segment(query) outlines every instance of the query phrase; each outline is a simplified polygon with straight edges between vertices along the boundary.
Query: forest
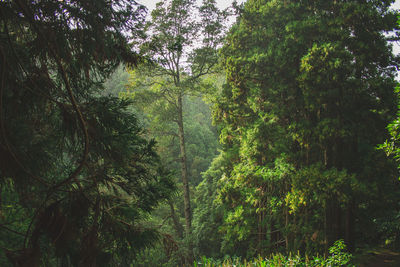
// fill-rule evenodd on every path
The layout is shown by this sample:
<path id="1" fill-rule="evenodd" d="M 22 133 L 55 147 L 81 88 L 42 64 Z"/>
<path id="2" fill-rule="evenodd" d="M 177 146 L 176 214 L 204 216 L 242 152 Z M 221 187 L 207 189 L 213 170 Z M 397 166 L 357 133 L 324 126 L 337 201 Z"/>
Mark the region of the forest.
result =
<path id="1" fill-rule="evenodd" d="M 0 0 L 0 266 L 10 267 L 69 266 L 171 266 L 400 266 L 400 86 L 398 79 L 400 55 L 392 49 L 400 40 L 400 13 L 392 7 L 394 0 L 249 0 L 220 9 L 215 0 L 168 0 L 158 2 L 153 10 L 133 0 Z"/>

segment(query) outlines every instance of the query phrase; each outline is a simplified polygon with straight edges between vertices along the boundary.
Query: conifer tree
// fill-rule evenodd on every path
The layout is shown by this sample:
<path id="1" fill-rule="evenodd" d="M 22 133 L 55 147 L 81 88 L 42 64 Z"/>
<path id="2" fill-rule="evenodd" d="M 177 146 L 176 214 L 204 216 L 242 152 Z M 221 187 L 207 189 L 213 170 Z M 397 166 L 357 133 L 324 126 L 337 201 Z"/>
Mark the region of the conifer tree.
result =
<path id="1" fill-rule="evenodd" d="M 0 265 L 30 266 L 55 265 L 92 266 L 129 265 L 137 252 L 157 240 L 157 232 L 146 227 L 142 220 L 161 200 L 166 199 L 173 187 L 168 175 L 158 163 L 158 158 L 154 151 L 154 142 L 144 139 L 136 118 L 129 110 L 129 101 L 101 95 L 102 84 L 120 63 L 125 63 L 134 66 L 141 58 L 129 48 L 128 37 L 137 38 L 142 29 L 144 8 L 133 1 L 41 1 L 0 1 L 0 189 L 1 193 L 0 214 Z"/>
<path id="2" fill-rule="evenodd" d="M 229 211 L 226 215 L 224 228 L 228 245 L 235 239 L 235 246 L 250 247 L 250 254 L 261 253 L 283 245 L 290 250 L 304 249 L 311 250 L 321 244 L 328 246 L 336 239 L 345 238 L 352 249 L 357 236 L 357 231 L 370 229 L 372 220 L 381 214 L 373 213 L 373 203 L 394 203 L 389 197 L 378 200 L 378 195 L 393 195 L 394 182 L 393 167 L 374 149 L 384 138 L 384 127 L 393 115 L 395 100 L 393 93 L 395 82 L 394 78 L 399 61 L 392 53 L 390 43 L 384 33 L 398 30 L 395 12 L 388 9 L 393 1 L 257 1 L 249 0 L 245 5 L 240 17 L 229 33 L 223 52 L 226 67 L 228 83 L 214 111 L 217 120 L 223 127 L 221 137 L 225 152 L 234 164 L 226 172 L 220 196 Z M 369 219 L 364 217 L 365 207 L 371 207 Z M 355 225 L 356 218 L 360 223 Z"/>

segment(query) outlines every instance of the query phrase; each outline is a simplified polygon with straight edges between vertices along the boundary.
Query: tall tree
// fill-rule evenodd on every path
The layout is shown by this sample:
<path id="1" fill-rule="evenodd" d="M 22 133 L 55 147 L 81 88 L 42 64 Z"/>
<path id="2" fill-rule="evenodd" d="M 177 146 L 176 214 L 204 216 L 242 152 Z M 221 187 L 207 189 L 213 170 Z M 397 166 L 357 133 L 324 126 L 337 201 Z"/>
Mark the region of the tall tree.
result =
<path id="1" fill-rule="evenodd" d="M 390 137 L 382 144 L 378 147 L 383 150 L 388 154 L 386 155 L 394 158 L 397 164 L 398 169 L 400 169 L 400 163 L 399 165 L 400 155 L 400 149 L 399 145 L 400 133 L 400 90 L 399 83 L 395 89 L 395 93 L 397 94 L 397 112 L 396 117 L 387 127 Z M 392 209 L 393 214 L 389 220 L 384 222 L 380 221 L 382 235 L 384 235 L 387 240 L 391 240 L 397 250 L 400 246 L 400 236 L 399 234 L 400 224 L 398 220 L 400 212 L 400 208 L 398 209 Z M 400 16 L 398 16 L 398 25 L 400 25 Z"/>
<path id="2" fill-rule="evenodd" d="M 223 15 L 215 6 L 215 0 L 205 0 L 200 8 L 196 6 L 196 1 L 190 0 L 172 0 L 158 3 L 152 13 L 152 18 L 147 27 L 150 39 L 142 45 L 142 53 L 153 60 L 152 68 L 147 73 L 149 77 L 158 77 L 158 81 L 149 81 L 158 83 L 164 99 L 168 102 L 173 111 L 171 118 L 178 128 L 178 134 L 180 151 L 181 173 L 184 196 L 185 230 L 187 238 L 191 232 L 192 219 L 187 158 L 184 123 L 184 105 L 185 95 L 194 93 L 201 77 L 210 73 L 217 62 L 217 48 L 221 41 L 222 35 L 222 23 Z"/>
<path id="3" fill-rule="evenodd" d="M 228 83 L 214 111 L 216 118 L 223 126 L 221 138 L 225 151 L 235 163 L 227 173 L 220 195 L 229 211 L 226 216 L 225 228 L 227 235 L 250 248 L 255 244 L 254 253 L 285 244 L 288 249 L 310 248 L 314 242 L 331 243 L 334 239 L 343 238 L 353 246 L 355 238 L 355 219 L 360 217 L 365 206 L 371 207 L 374 200 L 365 198 L 367 194 L 376 197 L 393 185 L 393 170 L 390 165 L 374 148 L 384 137 L 383 127 L 393 115 L 394 102 L 393 89 L 395 85 L 394 75 L 398 60 L 391 52 L 391 46 L 383 33 L 398 30 L 395 12 L 388 9 L 393 1 L 256 1 L 250 0 L 245 5 L 237 24 L 232 29 L 223 48 Z M 391 199 L 385 198 L 381 203 L 394 203 Z M 245 221 L 239 221 L 239 217 L 246 217 Z"/>
<path id="4" fill-rule="evenodd" d="M 176 181 L 178 181 L 178 186 L 182 185 L 180 177 L 180 168 L 181 168 L 178 130 L 175 122 L 171 120 L 176 111 L 172 105 L 165 100 L 158 84 L 140 87 L 136 76 L 132 73 L 132 87 L 128 86 L 128 92 L 123 96 L 132 99 L 134 108 L 139 114 L 143 114 L 143 122 L 145 126 L 148 138 L 154 138 L 157 143 L 157 151 L 163 163 L 174 175 Z M 192 199 L 196 197 L 197 191 L 192 189 L 201 181 L 201 173 L 206 171 L 212 160 L 217 153 L 218 139 L 215 127 L 211 125 L 211 116 L 210 108 L 199 96 L 186 96 L 184 103 L 185 144 L 187 148 L 187 158 L 188 172 L 190 179 L 190 187 Z M 180 249 L 173 253 L 184 255 L 187 244 L 184 239 L 184 223 L 183 192 L 178 192 L 164 207 L 160 207 L 159 217 L 164 222 L 162 231 L 171 234 Z M 178 259 L 167 253 L 163 261 L 156 257 L 155 263 L 163 264 L 167 264 L 166 258 L 170 258 L 170 265 L 182 265 L 182 263 L 171 262 Z M 151 252 L 160 255 L 160 251 L 156 249 Z M 152 216 L 152 220 L 157 221 L 157 216 Z M 192 202 L 194 207 L 196 207 L 196 202 Z M 169 214 L 164 213 L 169 209 Z M 140 69 L 134 72 L 140 72 Z"/>
<path id="5" fill-rule="evenodd" d="M 168 176 L 158 163 L 158 158 L 154 151 L 154 142 L 144 139 L 136 118 L 129 111 L 129 102 L 115 98 L 101 96 L 102 84 L 114 69 L 121 63 L 137 64 L 140 57 L 130 49 L 127 35 L 136 38 L 142 28 L 143 8 L 132 1 L 15 1 L 0 1 L 0 188 L 1 192 L 0 221 L 1 265 L 29 266 L 56 265 L 91 266 L 130 265 L 136 252 L 152 243 L 157 237 L 157 232 L 144 226 L 142 219 L 162 200 L 166 199 L 173 186 Z"/>

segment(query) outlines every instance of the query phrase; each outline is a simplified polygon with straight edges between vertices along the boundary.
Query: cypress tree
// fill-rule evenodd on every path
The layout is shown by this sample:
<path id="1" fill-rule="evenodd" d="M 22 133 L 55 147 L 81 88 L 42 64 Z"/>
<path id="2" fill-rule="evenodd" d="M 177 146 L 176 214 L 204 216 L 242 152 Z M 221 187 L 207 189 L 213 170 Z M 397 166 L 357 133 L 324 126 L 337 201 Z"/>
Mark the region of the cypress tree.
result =
<path id="1" fill-rule="evenodd" d="M 356 239 L 363 239 L 361 232 L 370 229 L 372 220 L 383 214 L 375 211 L 378 203 L 394 204 L 392 197 L 398 194 L 391 189 L 395 183 L 393 167 L 375 148 L 385 137 L 384 127 L 393 115 L 395 100 L 393 91 L 398 60 L 392 53 L 390 43 L 384 33 L 398 30 L 395 12 L 389 10 L 392 1 L 248 1 L 244 6 L 240 17 L 228 36 L 222 53 L 225 61 L 228 82 L 214 111 L 216 119 L 223 127 L 221 138 L 225 151 L 235 164 L 226 173 L 220 195 L 228 210 L 223 228 L 227 235 L 226 248 L 229 252 L 229 239 L 235 240 L 237 246 L 249 247 L 248 254 L 264 253 L 274 248 L 285 247 L 289 250 L 313 250 L 325 244 L 326 249 L 335 240 L 343 237 L 352 249 Z"/>

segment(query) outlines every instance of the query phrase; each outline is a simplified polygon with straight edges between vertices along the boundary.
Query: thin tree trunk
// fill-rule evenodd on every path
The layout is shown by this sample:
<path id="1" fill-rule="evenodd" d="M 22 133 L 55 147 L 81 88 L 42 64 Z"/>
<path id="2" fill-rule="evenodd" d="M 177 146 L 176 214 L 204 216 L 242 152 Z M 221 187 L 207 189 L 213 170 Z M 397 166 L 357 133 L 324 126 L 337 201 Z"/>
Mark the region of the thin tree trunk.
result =
<path id="1" fill-rule="evenodd" d="M 187 234 L 190 234 L 191 226 L 191 214 L 190 195 L 188 178 L 186 153 L 184 133 L 183 118 L 183 109 L 182 96 L 178 96 L 178 128 L 180 147 L 181 169 L 181 176 L 183 184 L 184 196 L 184 209 L 186 226 L 185 230 Z"/>
<path id="2" fill-rule="evenodd" d="M 171 200 L 168 201 L 171 211 L 171 215 L 174 225 L 175 230 L 179 238 L 183 239 L 183 228 L 179 221 L 178 217 L 176 215 L 175 210 L 173 204 Z"/>
<path id="3" fill-rule="evenodd" d="M 190 239 L 191 233 L 191 215 L 190 192 L 188 179 L 187 164 L 186 151 L 185 144 L 183 118 L 183 96 L 179 94 L 178 99 L 178 118 L 177 122 L 178 126 L 178 131 L 180 146 L 181 168 L 181 176 L 183 185 L 184 201 L 185 226 L 185 231 L 188 242 L 188 247 L 189 251 L 188 260 L 189 264 L 193 264 L 193 252 L 192 243 Z"/>

